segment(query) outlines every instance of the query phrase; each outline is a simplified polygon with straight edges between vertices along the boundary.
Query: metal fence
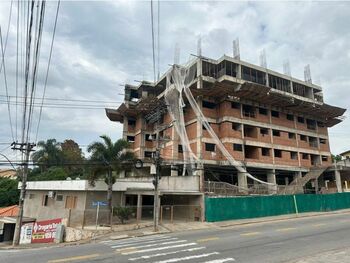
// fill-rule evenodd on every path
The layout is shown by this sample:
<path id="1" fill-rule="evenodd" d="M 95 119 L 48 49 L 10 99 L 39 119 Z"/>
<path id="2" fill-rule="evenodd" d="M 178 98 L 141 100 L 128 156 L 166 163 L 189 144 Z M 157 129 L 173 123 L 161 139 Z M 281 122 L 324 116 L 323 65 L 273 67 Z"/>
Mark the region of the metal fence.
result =
<path id="1" fill-rule="evenodd" d="M 77 227 L 90 227 L 94 226 L 99 227 L 124 224 L 132 224 L 153 222 L 154 206 L 126 206 L 124 207 L 113 207 L 113 215 L 110 219 L 110 213 L 107 207 L 99 208 L 87 209 L 83 211 L 73 209 L 69 210 L 67 221 L 68 226 Z M 159 207 L 159 222 L 163 223 L 200 221 L 202 211 L 200 206 L 190 205 L 163 205 Z M 123 213 L 126 214 L 122 223 L 121 218 Z M 118 208 L 119 210 L 119 216 L 118 213 Z"/>
<path id="2" fill-rule="evenodd" d="M 164 205 L 160 207 L 160 215 L 159 222 L 161 223 L 186 222 L 201 221 L 202 216 L 201 215 L 202 211 L 200 206 L 190 205 Z"/>

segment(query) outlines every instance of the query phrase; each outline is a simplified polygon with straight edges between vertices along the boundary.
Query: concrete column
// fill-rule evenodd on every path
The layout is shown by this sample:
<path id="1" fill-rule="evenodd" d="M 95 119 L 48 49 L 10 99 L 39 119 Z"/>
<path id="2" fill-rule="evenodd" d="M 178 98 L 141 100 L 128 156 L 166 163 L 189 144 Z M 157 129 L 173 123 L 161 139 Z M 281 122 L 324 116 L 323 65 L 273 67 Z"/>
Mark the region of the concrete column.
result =
<path id="1" fill-rule="evenodd" d="M 203 164 L 199 163 L 197 167 L 196 174 L 198 177 L 199 175 L 199 188 L 201 193 L 204 193 L 205 191 L 205 184 L 204 186 L 205 182 L 204 173 L 204 168 Z"/>
<path id="2" fill-rule="evenodd" d="M 129 118 L 125 117 L 123 119 L 123 139 L 125 140 L 127 139 L 128 129 L 128 119 Z"/>
<path id="3" fill-rule="evenodd" d="M 343 192 L 341 178 L 340 172 L 339 170 L 335 170 L 335 177 L 337 189 L 338 193 L 342 193 Z"/>
<path id="4" fill-rule="evenodd" d="M 172 165 L 171 168 L 171 176 L 178 176 L 178 167 L 174 165 Z"/>
<path id="5" fill-rule="evenodd" d="M 247 190 L 243 190 L 246 189 L 248 189 L 247 177 L 247 173 L 245 172 L 239 172 L 237 173 L 238 179 L 238 186 L 242 188 L 245 188 L 238 191 L 241 191 L 239 192 L 247 193 Z"/>
<path id="6" fill-rule="evenodd" d="M 287 177 L 285 177 L 285 184 L 286 186 L 289 185 L 289 178 Z"/>
<path id="7" fill-rule="evenodd" d="M 142 196 L 143 195 L 139 194 L 137 196 L 137 221 L 140 221 L 142 218 Z"/>
<path id="8" fill-rule="evenodd" d="M 296 171 L 293 177 L 293 180 L 297 180 L 296 179 L 298 180 L 302 178 L 302 174 L 301 171 L 297 171 L 297 173 Z"/>
<path id="9" fill-rule="evenodd" d="M 268 185 L 268 192 L 271 194 L 275 194 L 277 193 L 277 189 L 276 178 L 275 172 L 276 171 L 272 170 L 267 173 L 267 182 L 270 183 L 275 184 L 273 185 Z"/>

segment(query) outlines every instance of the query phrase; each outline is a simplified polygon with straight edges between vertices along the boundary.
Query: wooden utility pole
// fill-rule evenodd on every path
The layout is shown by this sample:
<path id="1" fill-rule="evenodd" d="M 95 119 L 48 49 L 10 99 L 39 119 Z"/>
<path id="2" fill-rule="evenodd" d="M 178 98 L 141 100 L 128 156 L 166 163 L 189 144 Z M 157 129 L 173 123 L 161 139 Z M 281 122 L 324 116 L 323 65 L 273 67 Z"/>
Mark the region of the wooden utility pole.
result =
<path id="1" fill-rule="evenodd" d="M 26 191 L 26 185 L 28 173 L 28 166 L 30 154 L 33 150 L 33 149 L 36 145 L 32 143 L 19 143 L 15 142 L 11 144 L 13 145 L 12 149 L 15 150 L 20 150 L 25 156 L 23 164 L 22 162 L 23 170 L 22 168 L 21 184 L 21 188 L 19 200 L 18 211 L 13 242 L 13 246 L 15 246 L 19 245 L 21 228 L 23 219 L 23 208 Z"/>

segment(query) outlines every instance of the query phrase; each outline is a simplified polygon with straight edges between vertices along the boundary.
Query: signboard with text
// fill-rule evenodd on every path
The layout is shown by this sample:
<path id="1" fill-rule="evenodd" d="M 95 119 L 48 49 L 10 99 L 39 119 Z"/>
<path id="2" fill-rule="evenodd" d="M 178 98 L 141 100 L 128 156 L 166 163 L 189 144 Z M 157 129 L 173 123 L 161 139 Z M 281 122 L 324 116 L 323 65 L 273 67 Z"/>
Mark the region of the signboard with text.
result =
<path id="1" fill-rule="evenodd" d="M 34 223 L 25 223 L 27 224 L 23 224 L 21 228 L 20 239 L 20 244 L 31 244 L 32 234 Z"/>
<path id="2" fill-rule="evenodd" d="M 51 219 L 53 220 L 38 221 L 34 223 L 32 234 L 32 243 L 49 243 L 54 241 L 55 240 L 56 232 L 57 225 L 61 224 L 62 220 L 63 219 Z"/>
<path id="3" fill-rule="evenodd" d="M 92 204 L 93 207 L 98 206 L 107 206 L 108 205 L 107 202 L 101 201 L 93 201 Z"/>

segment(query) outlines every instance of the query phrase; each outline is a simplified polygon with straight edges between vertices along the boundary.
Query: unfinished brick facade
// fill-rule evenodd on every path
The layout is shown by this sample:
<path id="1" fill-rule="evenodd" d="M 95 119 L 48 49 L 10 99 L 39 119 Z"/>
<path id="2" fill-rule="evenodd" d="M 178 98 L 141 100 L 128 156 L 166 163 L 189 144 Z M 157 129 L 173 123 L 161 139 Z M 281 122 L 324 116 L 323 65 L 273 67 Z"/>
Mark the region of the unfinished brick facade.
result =
<path id="1" fill-rule="evenodd" d="M 196 78 L 191 87 L 192 92 L 204 115 L 219 138 L 234 159 L 242 162 L 253 175 L 264 180 L 271 180 L 267 174 L 276 173 L 274 180 L 281 184 L 289 182 L 296 176 L 308 172 L 311 167 L 329 166 L 331 162 L 331 155 L 327 128 L 333 126 L 341 121 L 338 117 L 345 113 L 344 109 L 328 105 L 323 102 L 322 88 L 311 83 L 307 83 L 279 73 L 225 56 L 218 60 L 198 58 L 189 66 L 196 68 Z M 127 85 L 125 89 L 125 102 L 116 110 L 107 109 L 107 116 L 113 121 L 118 121 L 124 124 L 124 138 L 130 141 L 136 156 L 146 162 L 150 160 L 155 149 L 155 124 L 147 121 L 145 117 L 155 110 L 156 106 L 163 98 L 166 81 L 166 74 L 156 83 L 144 82 L 138 86 Z M 189 105 L 184 106 L 184 114 L 187 134 L 191 148 L 196 155 L 203 162 L 205 178 L 211 178 L 213 173 L 221 179 L 236 184 L 238 173 L 228 163 Z M 181 170 L 181 164 L 183 160 L 183 149 L 168 112 L 164 111 L 159 125 L 164 128 L 160 131 L 160 137 L 168 139 L 163 144 L 161 150 L 164 166 L 171 167 L 166 175 L 179 175 L 175 170 Z"/>

